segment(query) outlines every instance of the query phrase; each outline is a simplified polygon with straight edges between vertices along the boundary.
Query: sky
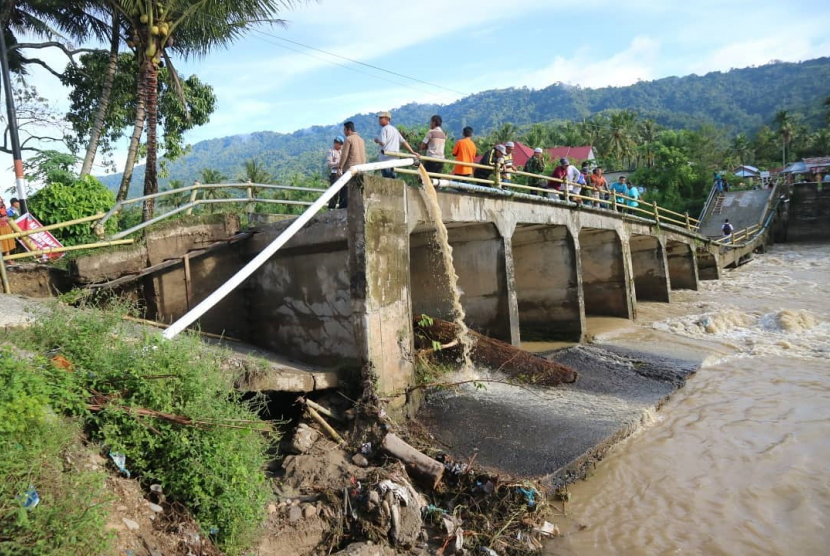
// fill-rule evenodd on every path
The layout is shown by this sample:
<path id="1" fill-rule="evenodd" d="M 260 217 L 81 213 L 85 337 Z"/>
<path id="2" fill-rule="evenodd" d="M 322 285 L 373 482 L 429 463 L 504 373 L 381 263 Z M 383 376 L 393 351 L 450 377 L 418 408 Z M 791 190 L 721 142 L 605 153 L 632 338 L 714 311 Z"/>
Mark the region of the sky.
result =
<path id="1" fill-rule="evenodd" d="M 705 73 L 764 64 L 772 60 L 797 61 L 830 55 L 830 3 L 825 1 L 735 0 L 627 0 L 519 0 L 423 0 L 405 3 L 380 0 L 318 0 L 282 13 L 286 26 L 261 27 L 227 48 L 196 59 L 173 61 L 181 74 L 195 74 L 214 87 L 219 102 L 209 124 L 187 133 L 188 142 L 259 131 L 288 132 L 313 125 L 337 123 L 356 113 L 389 110 L 410 102 L 448 103 L 473 93 L 495 88 L 518 87 L 543 88 L 557 81 L 587 87 L 622 86 L 663 77 Z M 30 81 L 61 110 L 68 106 L 67 93 L 50 74 L 35 68 Z M 392 71 L 417 80 L 385 73 L 286 42 L 281 37 Z M 63 62 L 60 52 L 39 53 L 60 66 Z"/>

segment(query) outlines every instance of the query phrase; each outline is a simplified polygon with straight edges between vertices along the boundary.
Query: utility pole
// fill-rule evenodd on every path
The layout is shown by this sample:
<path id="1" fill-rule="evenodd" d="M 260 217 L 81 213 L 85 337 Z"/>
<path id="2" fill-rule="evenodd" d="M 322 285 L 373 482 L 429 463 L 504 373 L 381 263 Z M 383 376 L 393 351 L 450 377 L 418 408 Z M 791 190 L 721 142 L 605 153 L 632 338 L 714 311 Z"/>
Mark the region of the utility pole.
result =
<path id="1" fill-rule="evenodd" d="M 11 82 L 9 65 L 4 33 L 0 29 L 0 69 L 2 73 L 3 86 L 6 103 L 8 125 L 14 162 L 15 180 L 18 198 L 20 202 L 20 210 L 21 214 L 27 213 L 26 189 L 26 179 L 23 171 L 22 154 L 20 144 L 13 96 Z"/>

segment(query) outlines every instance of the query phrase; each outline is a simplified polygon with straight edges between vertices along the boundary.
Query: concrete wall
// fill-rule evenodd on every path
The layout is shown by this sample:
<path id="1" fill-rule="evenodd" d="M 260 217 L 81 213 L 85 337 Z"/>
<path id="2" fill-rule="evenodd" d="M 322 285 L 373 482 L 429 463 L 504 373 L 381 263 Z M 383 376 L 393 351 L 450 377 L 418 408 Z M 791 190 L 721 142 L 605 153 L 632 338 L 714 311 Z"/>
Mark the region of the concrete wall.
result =
<path id="1" fill-rule="evenodd" d="M 591 228 L 583 228 L 579 235 L 579 242 L 581 258 L 582 280 L 585 309 L 587 315 L 620 317 L 629 319 L 634 317 L 634 310 L 628 264 L 620 237 L 616 230 L 606 230 Z"/>
<path id="2" fill-rule="evenodd" d="M 250 322 L 249 342 L 259 347 L 312 364 L 327 366 L 356 363 L 358 354 L 353 333 L 349 273 L 349 252 L 341 242 L 310 253 L 290 249 L 270 260 L 252 277 L 247 292 L 250 303 L 248 318 Z"/>
<path id="3" fill-rule="evenodd" d="M 670 302 L 670 289 L 668 267 L 666 252 L 659 238 L 652 236 L 648 236 L 632 234 L 629 238 L 629 242 L 636 295 L 638 301 Z"/>
<path id="4" fill-rule="evenodd" d="M 404 182 L 371 175 L 360 175 L 350 183 L 348 215 L 349 247 L 349 262 L 353 326 L 358 355 L 365 379 L 370 372 L 375 380 L 378 395 L 385 396 L 400 394 L 414 383 L 414 368 L 412 351 L 414 343 L 410 280 L 410 235 L 406 198 L 408 193 Z"/>
<path id="5" fill-rule="evenodd" d="M 512 238 L 513 257 L 515 266 L 515 279 L 521 337 L 525 340 L 563 340 L 580 341 L 585 333 L 584 307 L 581 284 L 580 261 L 574 239 L 566 226 L 518 227 Z"/>
<path id="6" fill-rule="evenodd" d="M 698 274 L 695 249 L 690 245 L 686 243 L 675 241 L 668 241 L 667 246 L 667 253 L 671 287 L 673 289 L 685 289 L 698 290 Z"/>
<path id="7" fill-rule="evenodd" d="M 793 184 L 791 192 L 787 233 L 787 242 L 801 242 L 820 241 L 830 239 L 830 184 L 804 183 L 802 184 Z"/>

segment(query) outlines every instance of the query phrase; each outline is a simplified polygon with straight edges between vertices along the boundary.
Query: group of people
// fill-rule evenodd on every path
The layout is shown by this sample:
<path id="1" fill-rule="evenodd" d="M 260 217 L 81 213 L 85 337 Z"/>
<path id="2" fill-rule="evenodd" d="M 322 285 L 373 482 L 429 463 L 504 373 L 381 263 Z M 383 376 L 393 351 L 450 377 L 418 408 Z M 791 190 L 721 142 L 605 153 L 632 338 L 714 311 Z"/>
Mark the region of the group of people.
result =
<path id="1" fill-rule="evenodd" d="M 591 168 L 588 162 L 583 163 L 581 171 L 563 157 L 549 178 L 534 177 L 528 178 L 528 185 L 536 188 L 550 190 L 549 196 L 564 196 L 566 186 L 569 194 L 590 197 L 592 201 L 584 201 L 577 197 L 576 201 L 587 206 L 607 207 L 613 203 L 612 195 L 616 196 L 617 211 L 638 207 L 640 194 L 638 187 L 628 184 L 625 176 L 620 176 L 619 180 L 609 185 L 604 178 L 600 167 Z M 468 166 L 476 161 L 477 149 L 473 139 L 473 129 L 468 126 L 462 129 L 462 138 L 453 145 L 452 154 L 458 164 L 454 165 L 452 175 L 468 179 L 491 180 L 493 175 L 497 175 L 501 184 L 509 186 L 516 171 L 542 175 L 545 171 L 544 150 L 538 147 L 523 168 L 514 164 L 513 153 L 516 145 L 511 141 L 497 144 L 483 154 L 477 163 L 487 168 Z M 403 148 L 417 158 L 423 153 L 428 159 L 445 159 L 446 134 L 441 127 L 443 123 L 441 116 L 433 115 L 430 120 L 430 128 L 416 150 L 391 123 L 392 118 L 390 112 L 378 113 L 379 133 L 373 140 L 380 148 L 380 161 L 393 159 L 388 153 L 398 153 Z M 333 144 L 326 157 L 326 166 L 331 185 L 353 166 L 366 162 L 365 142 L 356 131 L 354 122 L 346 121 L 343 127 L 343 134 L 334 138 Z M 348 204 L 348 188 L 342 187 L 338 196 L 329 200 L 329 208 L 346 208 Z M 422 164 L 429 173 L 443 174 L 445 163 L 437 160 L 423 160 Z M 395 172 L 391 168 L 381 170 L 383 177 L 394 178 Z"/>

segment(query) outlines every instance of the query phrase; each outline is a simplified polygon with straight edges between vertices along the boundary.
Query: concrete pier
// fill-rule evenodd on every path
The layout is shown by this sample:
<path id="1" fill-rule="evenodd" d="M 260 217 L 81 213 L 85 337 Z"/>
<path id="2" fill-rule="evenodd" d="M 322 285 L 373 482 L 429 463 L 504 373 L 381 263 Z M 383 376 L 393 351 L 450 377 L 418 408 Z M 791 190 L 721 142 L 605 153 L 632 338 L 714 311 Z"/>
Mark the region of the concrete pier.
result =
<path id="1" fill-rule="evenodd" d="M 581 261 L 574 238 L 567 226 L 524 226 L 517 229 L 512 238 L 512 251 L 515 268 L 515 286 L 518 303 L 518 316 L 522 338 L 526 341 L 531 340 L 544 341 L 557 340 L 582 341 L 585 329 L 585 310 L 582 289 Z"/>
<path id="2" fill-rule="evenodd" d="M 579 235 L 581 257 L 582 279 L 586 313 L 590 315 L 620 317 L 630 319 L 634 317 L 630 275 L 630 262 L 625 256 L 621 239 L 617 231 L 592 228 L 583 228 Z"/>
<path id="3" fill-rule="evenodd" d="M 629 243 L 631 255 L 637 301 L 670 302 L 670 289 L 668 265 L 665 249 L 659 237 L 632 234 L 629 239 Z"/>
<path id="4" fill-rule="evenodd" d="M 669 241 L 667 247 L 667 254 L 670 279 L 672 289 L 683 289 L 698 290 L 698 271 L 694 246 L 684 242 L 676 241 Z"/>

